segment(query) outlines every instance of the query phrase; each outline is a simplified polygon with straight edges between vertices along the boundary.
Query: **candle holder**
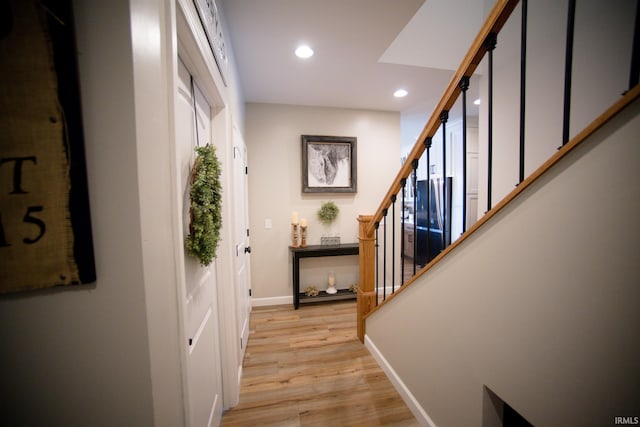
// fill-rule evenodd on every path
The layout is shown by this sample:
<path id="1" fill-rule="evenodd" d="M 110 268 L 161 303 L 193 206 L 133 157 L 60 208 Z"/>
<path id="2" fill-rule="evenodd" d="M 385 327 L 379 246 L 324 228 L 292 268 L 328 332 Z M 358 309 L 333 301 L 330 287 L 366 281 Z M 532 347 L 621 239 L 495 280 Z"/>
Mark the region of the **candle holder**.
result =
<path id="1" fill-rule="evenodd" d="M 296 248 L 299 247 L 298 240 L 298 224 L 292 224 L 292 230 L 293 238 L 292 247 Z"/>
<path id="2" fill-rule="evenodd" d="M 307 237 L 307 226 L 300 225 L 301 231 L 301 247 L 306 247 L 307 245 L 306 239 Z"/>
<path id="3" fill-rule="evenodd" d="M 336 283 L 336 279 L 335 274 L 332 270 L 328 275 L 328 287 L 325 292 L 328 294 L 335 294 L 337 293 L 337 289 L 335 287 Z"/>

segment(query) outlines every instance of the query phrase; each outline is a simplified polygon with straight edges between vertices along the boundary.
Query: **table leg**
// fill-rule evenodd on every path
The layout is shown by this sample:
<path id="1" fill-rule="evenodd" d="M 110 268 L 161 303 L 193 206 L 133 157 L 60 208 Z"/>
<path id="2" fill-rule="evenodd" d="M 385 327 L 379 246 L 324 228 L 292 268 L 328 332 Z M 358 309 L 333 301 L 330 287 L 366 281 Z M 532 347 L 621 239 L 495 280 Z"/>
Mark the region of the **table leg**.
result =
<path id="1" fill-rule="evenodd" d="M 298 310 L 299 306 L 299 288 L 300 284 L 299 269 L 299 259 L 294 252 L 293 257 L 293 293 L 294 309 Z"/>

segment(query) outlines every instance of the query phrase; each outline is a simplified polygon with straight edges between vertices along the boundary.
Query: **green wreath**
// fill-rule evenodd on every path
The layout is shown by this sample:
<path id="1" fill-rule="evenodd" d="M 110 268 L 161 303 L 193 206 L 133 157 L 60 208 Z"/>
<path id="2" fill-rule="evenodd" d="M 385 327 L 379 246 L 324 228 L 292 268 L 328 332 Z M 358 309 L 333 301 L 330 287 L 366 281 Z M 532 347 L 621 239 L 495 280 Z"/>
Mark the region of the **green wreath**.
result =
<path id="1" fill-rule="evenodd" d="M 204 147 L 195 148 L 197 155 L 191 174 L 190 195 L 190 215 L 189 234 L 185 239 L 187 253 L 198 258 L 202 266 L 208 266 L 216 256 L 216 252 L 220 238 L 220 231 L 222 224 L 221 203 L 222 189 L 220 181 L 221 167 L 215 152 L 215 147 L 209 144 Z"/>
<path id="2" fill-rule="evenodd" d="M 338 206 L 332 201 L 328 201 L 323 203 L 317 213 L 319 219 L 323 224 L 328 225 L 332 223 L 338 216 L 339 210 Z"/>

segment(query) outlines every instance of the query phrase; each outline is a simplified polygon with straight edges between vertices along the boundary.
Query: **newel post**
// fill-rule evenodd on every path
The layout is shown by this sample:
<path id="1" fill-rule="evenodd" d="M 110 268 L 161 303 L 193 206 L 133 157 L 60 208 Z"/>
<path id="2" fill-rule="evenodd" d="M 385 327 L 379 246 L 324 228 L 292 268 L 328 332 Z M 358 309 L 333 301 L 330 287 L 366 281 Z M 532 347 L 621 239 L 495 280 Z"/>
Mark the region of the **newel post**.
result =
<path id="1" fill-rule="evenodd" d="M 369 215 L 361 215 L 358 217 L 359 227 L 359 287 L 357 295 L 357 335 L 361 342 L 364 342 L 365 330 L 365 323 L 364 318 L 375 306 L 376 295 L 374 287 L 375 276 L 375 241 L 373 227 L 373 216 Z"/>

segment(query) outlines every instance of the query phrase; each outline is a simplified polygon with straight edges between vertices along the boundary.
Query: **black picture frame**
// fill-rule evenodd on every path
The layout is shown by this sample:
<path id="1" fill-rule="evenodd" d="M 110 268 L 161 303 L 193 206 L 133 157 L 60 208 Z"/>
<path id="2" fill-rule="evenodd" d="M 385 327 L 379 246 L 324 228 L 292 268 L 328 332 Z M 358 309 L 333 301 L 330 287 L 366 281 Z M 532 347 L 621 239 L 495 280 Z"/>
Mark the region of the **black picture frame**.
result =
<path id="1" fill-rule="evenodd" d="M 301 165 L 302 193 L 357 193 L 357 137 L 301 135 L 301 144 L 302 160 Z"/>
<path id="2" fill-rule="evenodd" d="M 0 137 L 0 164 L 5 170 L 4 179 L 12 180 L 3 187 L 14 190 L 0 196 L 0 212 L 9 214 L 0 218 L 0 294 L 34 291 L 93 283 L 97 280 L 93 246 L 78 69 L 76 39 L 72 0 L 42 0 L 27 8 L 31 12 L 19 14 L 10 8 L 1 11 L 6 14 L 3 24 L 14 23 L 3 28 L 0 36 L 7 45 L 2 53 L 9 54 L 13 51 L 44 52 L 40 54 L 1 57 L 0 62 L 9 65 L 6 70 L 14 70 L 11 79 L 2 79 L 0 90 L 8 100 L 4 109 L 0 108 L 0 117 L 10 117 L 2 122 L 7 132 Z M 38 97 L 25 97 L 8 90 L 12 86 L 20 88 L 51 87 L 51 93 L 41 93 Z M 54 182 L 59 186 L 61 182 L 69 188 L 54 194 L 51 190 Z M 65 153 L 63 158 L 48 155 L 51 151 Z M 10 102 L 17 98 L 25 101 L 18 106 Z M 50 104 L 56 104 L 58 108 L 42 108 Z M 13 174 L 6 173 L 9 168 L 14 170 Z M 35 179 L 36 174 L 47 179 Z M 24 194 L 29 194 L 29 198 L 20 197 Z"/>

